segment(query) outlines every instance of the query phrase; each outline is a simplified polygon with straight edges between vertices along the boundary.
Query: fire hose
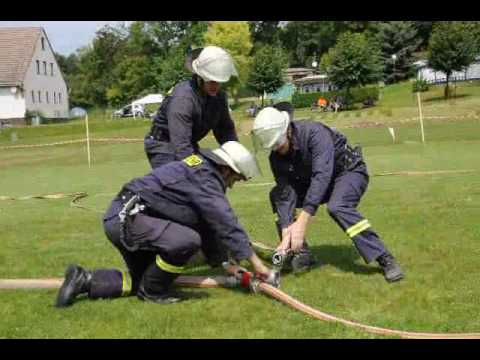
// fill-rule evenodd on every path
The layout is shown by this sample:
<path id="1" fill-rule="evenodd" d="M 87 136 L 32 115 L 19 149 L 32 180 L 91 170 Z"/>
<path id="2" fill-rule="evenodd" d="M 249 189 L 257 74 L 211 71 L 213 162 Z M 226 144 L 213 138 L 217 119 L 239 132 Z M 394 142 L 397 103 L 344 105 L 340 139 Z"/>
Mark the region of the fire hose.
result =
<path id="1" fill-rule="evenodd" d="M 321 311 L 299 301 L 284 292 L 278 288 L 263 281 L 249 272 L 242 271 L 236 276 L 215 276 L 211 277 L 197 276 L 180 276 L 175 280 L 175 284 L 179 286 L 202 288 L 214 288 L 221 287 L 232 288 L 240 285 L 249 289 L 255 293 L 262 293 L 283 303 L 316 319 L 326 321 L 340 323 L 348 327 L 359 329 L 369 333 L 388 336 L 397 336 L 402 338 L 417 339 L 480 339 L 480 333 L 440 333 L 414 332 L 391 329 L 367 325 L 337 317 Z M 48 278 L 46 279 L 0 279 L 0 289 L 52 289 L 59 288 L 63 282 L 64 278 Z M 71 205 L 81 207 L 75 202 L 89 195 L 85 193 L 72 193 L 70 194 L 60 194 L 33 196 L 19 198 L 1 197 L 0 200 L 25 200 L 29 198 L 55 199 L 69 197 L 73 197 Z M 258 249 L 270 251 L 274 251 L 275 249 L 257 242 L 252 242 L 252 245 Z"/>
<path id="2" fill-rule="evenodd" d="M 373 334 L 389 336 L 397 336 L 402 338 L 415 339 L 480 339 L 480 333 L 438 333 L 416 332 L 404 331 L 378 327 L 367 325 L 337 317 L 318 310 L 297 300 L 276 287 L 259 280 L 252 276 L 252 283 L 248 284 L 251 290 L 255 293 L 261 293 L 271 297 L 316 319 L 331 322 L 337 322 L 349 327 L 358 329 Z M 211 277 L 182 275 L 175 280 L 176 285 L 185 287 L 204 288 L 215 288 L 222 287 L 231 288 L 239 285 L 239 279 L 236 279 L 231 276 L 215 276 Z M 63 278 L 51 278 L 49 279 L 0 279 L 0 289 L 52 289 L 59 288 L 63 282 Z"/>

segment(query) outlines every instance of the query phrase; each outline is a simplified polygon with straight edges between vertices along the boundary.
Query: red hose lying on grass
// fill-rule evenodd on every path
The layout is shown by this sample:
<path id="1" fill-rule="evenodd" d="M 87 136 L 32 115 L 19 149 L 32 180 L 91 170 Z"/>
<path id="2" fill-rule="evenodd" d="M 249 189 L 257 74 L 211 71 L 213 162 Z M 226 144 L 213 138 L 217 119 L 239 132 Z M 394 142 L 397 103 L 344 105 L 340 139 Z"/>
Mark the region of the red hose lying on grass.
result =
<path id="1" fill-rule="evenodd" d="M 347 320 L 322 312 L 299 301 L 290 296 L 281 290 L 263 282 L 259 282 L 256 286 L 257 291 L 265 294 L 279 301 L 315 318 L 320 320 L 338 322 L 350 327 L 356 328 L 365 331 L 369 333 L 415 339 L 480 339 L 480 333 L 434 333 L 412 332 L 383 328 L 371 326 Z M 0 289 L 36 289 L 41 288 L 46 289 L 59 288 L 63 282 L 63 278 L 51 278 L 49 279 L 0 279 Z M 180 286 L 189 287 L 209 288 L 218 287 L 230 287 L 225 276 L 208 277 L 198 276 L 181 276 L 176 279 L 175 283 Z"/>

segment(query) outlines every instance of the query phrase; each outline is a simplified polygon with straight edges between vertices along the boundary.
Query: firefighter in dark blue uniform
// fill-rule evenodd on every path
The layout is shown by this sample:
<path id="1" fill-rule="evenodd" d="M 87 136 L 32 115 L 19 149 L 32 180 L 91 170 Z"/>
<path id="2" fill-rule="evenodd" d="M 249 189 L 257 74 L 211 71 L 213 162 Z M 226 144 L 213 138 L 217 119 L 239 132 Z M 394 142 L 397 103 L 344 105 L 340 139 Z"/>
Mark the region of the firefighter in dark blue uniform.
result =
<path id="1" fill-rule="evenodd" d="M 227 82 L 232 75 L 238 76 L 231 56 L 223 49 L 213 46 L 193 50 L 187 55 L 186 67 L 195 74 L 190 80 L 183 81 L 176 85 L 169 96 L 164 100 L 153 120 L 152 128 L 145 138 L 144 145 L 147 156 L 153 169 L 171 161 L 180 160 L 198 152 L 198 143 L 211 129 L 219 145 L 229 141 L 238 141 L 234 123 L 230 116 L 226 92 L 220 90 L 222 83 Z"/>
<path id="2" fill-rule="evenodd" d="M 203 241 L 219 242 L 229 253 L 229 257 L 237 262 L 247 259 L 262 279 L 274 285 L 278 283 L 277 274 L 266 267 L 253 251 L 248 236 L 238 221 L 225 195 L 226 188 L 231 188 L 236 181 L 249 179 L 259 173 L 256 160 L 249 151 L 238 142 L 229 142 L 214 150 L 203 150 L 180 161 L 172 162 L 154 170 L 146 176 L 135 179 L 126 184 L 112 202 L 104 217 L 104 228 L 108 238 L 121 254 L 128 268 L 128 272 L 112 269 L 87 270 L 77 265 L 71 265 L 67 268 L 64 282 L 58 293 L 56 307 L 70 306 L 77 295 L 85 293 L 92 299 L 137 295 L 140 299 L 160 303 L 170 303 L 180 300 L 169 291 L 175 279 L 184 269 L 185 264 L 201 247 Z M 214 258 L 219 254 L 213 254 L 214 260 L 210 265 L 215 266 L 227 261 L 228 257 Z"/>
<path id="3" fill-rule="evenodd" d="M 344 135 L 319 122 L 301 121 L 292 121 L 293 109 L 290 103 L 280 103 L 272 107 L 266 108 L 259 113 L 255 120 L 252 133 L 256 145 L 270 150 L 270 164 L 276 183 L 270 194 L 273 209 L 278 215 L 277 224 L 281 238 L 281 243 L 277 249 L 280 253 L 291 251 L 298 256 L 299 265 L 308 268 L 312 260 L 305 239 L 306 228 L 310 218 L 316 214 L 318 207 L 322 204 L 326 204 L 329 215 L 349 236 L 366 263 L 376 260 L 382 269 L 387 281 L 391 282 L 403 279 L 403 274 L 395 259 L 372 228 L 370 222 L 358 212 L 357 207 L 368 185 L 369 179 L 367 168 L 359 148 L 352 149 Z M 297 218 L 295 213 L 297 208 L 302 208 Z M 295 258 L 293 254 L 292 265 Z"/>

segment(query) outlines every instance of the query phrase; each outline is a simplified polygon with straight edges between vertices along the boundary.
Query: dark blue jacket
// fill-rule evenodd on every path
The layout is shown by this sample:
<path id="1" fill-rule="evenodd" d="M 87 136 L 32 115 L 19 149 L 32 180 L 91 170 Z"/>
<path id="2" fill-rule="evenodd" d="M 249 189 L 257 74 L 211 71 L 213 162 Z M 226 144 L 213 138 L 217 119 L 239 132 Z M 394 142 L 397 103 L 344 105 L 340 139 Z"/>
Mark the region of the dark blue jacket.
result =
<path id="1" fill-rule="evenodd" d="M 221 243 L 231 251 L 233 257 L 238 261 L 250 257 L 252 252 L 248 236 L 242 227 L 233 211 L 225 194 L 226 190 L 226 185 L 218 170 L 213 166 L 211 161 L 199 155 L 194 157 L 200 161 L 174 161 L 154 170 L 144 177 L 137 178 L 126 184 L 124 188 L 140 195 L 142 201 L 146 206 L 147 214 L 169 219 L 182 224 L 198 231 L 200 223 L 208 229 L 208 233 L 200 236 L 208 236 Z"/>
<path id="2" fill-rule="evenodd" d="M 180 160 L 192 154 L 198 152 L 198 142 L 207 135 L 211 129 L 215 137 L 220 145 L 228 141 L 238 141 L 234 124 L 230 116 L 226 93 L 221 91 L 214 97 L 206 95 L 201 95 L 200 90 L 197 85 L 196 79 L 192 78 L 176 85 L 172 93 L 163 102 L 154 120 L 154 125 L 160 128 L 165 142 L 169 144 L 169 150 L 175 154 L 175 159 Z"/>
<path id="3" fill-rule="evenodd" d="M 275 152 L 271 152 L 269 159 L 271 168 L 277 184 L 277 195 L 273 200 L 279 218 L 279 222 L 282 227 L 288 226 L 293 220 L 291 216 L 291 208 L 300 207 L 311 215 L 315 215 L 319 206 L 327 202 L 332 189 L 335 177 L 347 169 L 345 162 L 346 150 L 351 149 L 347 144 L 347 140 L 344 135 L 319 122 L 305 121 L 292 121 L 290 126 L 292 130 L 291 148 L 288 154 L 282 156 Z M 348 170 L 355 169 L 366 173 L 366 167 L 358 165 L 364 165 L 362 158 L 358 155 L 348 166 Z M 291 188 L 295 190 L 297 199 L 291 196 Z"/>

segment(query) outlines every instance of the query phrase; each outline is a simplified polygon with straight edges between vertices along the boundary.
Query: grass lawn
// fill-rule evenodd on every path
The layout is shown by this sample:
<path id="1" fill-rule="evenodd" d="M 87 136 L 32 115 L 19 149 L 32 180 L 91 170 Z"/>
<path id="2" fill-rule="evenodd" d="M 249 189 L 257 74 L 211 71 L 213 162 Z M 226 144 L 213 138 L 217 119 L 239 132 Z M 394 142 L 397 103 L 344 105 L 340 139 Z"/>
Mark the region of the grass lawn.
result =
<path id="1" fill-rule="evenodd" d="M 300 301 L 331 314 L 371 325 L 413 331 L 436 332 L 480 332 L 479 306 L 480 280 L 478 276 L 480 179 L 478 155 L 480 148 L 480 122 L 477 118 L 425 120 L 427 144 L 421 144 L 418 122 L 397 122 L 397 143 L 392 142 L 385 127 L 365 128 L 345 128 L 346 122 L 337 124 L 353 143 L 362 143 L 370 174 L 406 170 L 477 170 L 472 173 L 458 173 L 422 176 L 373 176 L 360 208 L 399 260 L 406 274 L 406 280 L 395 284 L 387 284 L 375 266 L 364 264 L 348 238 L 327 215 L 324 207 L 320 208 L 307 234 L 314 252 L 322 265 L 301 276 L 287 275 L 282 278 L 282 289 Z M 0 195 L 19 196 L 50 193 L 86 191 L 90 196 L 80 202 L 94 211 L 69 207 L 70 199 L 48 200 L 0 201 L 0 226 L 2 233 L 0 256 L 0 278 L 27 278 L 60 277 L 69 263 L 77 262 L 89 268 L 108 267 L 123 267 L 122 260 L 103 234 L 100 217 L 115 194 L 126 181 L 150 171 L 141 143 L 115 144 L 93 143 L 92 168 L 88 169 L 85 143 L 29 149 L 0 150 Z M 144 303 L 133 297 L 112 300 L 80 301 L 70 308 L 61 310 L 53 308 L 56 290 L 0 291 L 0 338 L 381 338 L 342 325 L 316 320 L 264 296 L 229 289 L 189 289 L 193 299 L 181 303 L 167 306 Z M 253 239 L 272 245 L 276 243 L 273 215 L 268 201 L 269 183 L 273 180 L 264 153 L 259 158 L 264 175 L 251 182 L 259 186 L 237 185 L 228 195 L 241 222 Z M 65 124 L 3 130 L 0 134 L 0 146 L 54 142 L 82 138 L 84 129 L 81 121 Z M 117 137 L 142 138 L 148 127 L 148 121 L 130 119 L 110 121 L 91 119 L 92 137 Z M 473 102 L 473 97 L 458 98 L 456 105 L 433 101 L 431 106 L 446 107 L 451 113 L 461 102 Z M 189 270 L 196 274 L 220 274 L 218 270 L 202 268 Z M 391 106 L 395 115 L 402 107 L 386 102 L 380 106 Z M 209 136 L 202 144 L 213 148 L 216 142 Z M 240 140 L 250 147 L 250 139 L 244 135 Z M 16 133 L 17 141 L 12 143 L 12 133 Z M 239 119 L 241 125 L 248 119 Z"/>

